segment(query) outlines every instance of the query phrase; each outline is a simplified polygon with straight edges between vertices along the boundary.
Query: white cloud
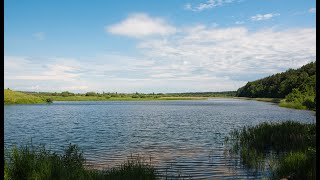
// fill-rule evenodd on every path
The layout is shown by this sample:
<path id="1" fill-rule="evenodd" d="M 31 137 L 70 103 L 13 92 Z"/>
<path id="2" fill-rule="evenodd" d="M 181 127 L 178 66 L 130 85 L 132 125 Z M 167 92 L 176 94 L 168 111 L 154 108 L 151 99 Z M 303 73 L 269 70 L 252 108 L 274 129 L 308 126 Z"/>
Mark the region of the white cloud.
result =
<path id="1" fill-rule="evenodd" d="M 311 8 L 307 11 L 311 13 L 316 13 L 316 8 Z"/>
<path id="2" fill-rule="evenodd" d="M 165 38 L 157 37 L 150 39 L 142 39 L 137 46 L 137 51 L 143 55 L 139 57 L 132 57 L 119 54 L 107 54 L 84 59 L 60 58 L 44 58 L 9 56 L 4 56 L 4 82 L 6 88 L 21 90 L 62 91 L 84 92 L 88 91 L 131 92 L 174 92 L 197 91 L 218 91 L 235 90 L 247 82 L 292 68 L 297 68 L 316 59 L 316 28 L 302 28 L 282 30 L 266 29 L 251 31 L 244 27 L 212 28 L 200 24 L 180 29 L 177 34 Z"/>
<path id="3" fill-rule="evenodd" d="M 43 32 L 37 32 L 32 35 L 38 40 L 44 40 L 45 38 L 45 33 Z"/>
<path id="4" fill-rule="evenodd" d="M 236 21 L 235 24 L 239 25 L 244 24 L 244 21 Z"/>
<path id="5" fill-rule="evenodd" d="M 258 21 L 267 20 L 272 18 L 276 16 L 278 16 L 281 14 L 277 13 L 267 13 L 269 14 L 265 14 L 261 15 L 263 14 L 258 14 L 254 16 L 251 17 L 251 20 L 254 21 Z"/>
<path id="6" fill-rule="evenodd" d="M 251 80 L 278 72 L 281 72 L 289 68 L 297 68 L 311 61 L 314 61 L 316 57 L 316 32 L 314 28 L 306 29 L 292 29 L 280 31 L 276 31 L 272 29 L 265 29 L 254 32 L 249 32 L 245 27 L 223 28 L 207 28 L 203 26 L 199 26 L 185 31 L 186 35 L 164 40 L 150 40 L 142 42 L 137 47 L 142 49 L 147 57 L 157 57 L 157 67 L 151 67 L 154 74 L 158 77 L 168 78 L 174 75 L 174 78 L 181 79 L 192 81 L 197 76 L 199 80 L 214 77 L 221 80 L 225 77 L 230 77 L 224 82 L 238 82 Z M 216 85 L 212 79 L 212 90 Z M 235 85 L 233 89 L 238 89 Z M 184 61 L 188 61 L 187 65 Z"/>
<path id="7" fill-rule="evenodd" d="M 148 16 L 147 14 L 142 13 L 138 13 L 136 14 L 132 14 L 126 19 L 119 23 L 109 26 L 105 27 L 105 30 L 110 33 L 120 35 L 139 38 L 148 36 L 159 35 L 163 35 L 161 36 L 173 34 L 176 32 L 176 28 L 168 24 L 164 19 L 153 17 Z"/>
<path id="8" fill-rule="evenodd" d="M 234 2 L 234 0 L 208 0 L 204 3 L 201 3 L 194 7 L 189 3 L 185 4 L 184 7 L 185 10 L 198 11 L 202 11 L 206 9 L 210 9 L 216 7 L 221 6 L 225 4 Z"/>

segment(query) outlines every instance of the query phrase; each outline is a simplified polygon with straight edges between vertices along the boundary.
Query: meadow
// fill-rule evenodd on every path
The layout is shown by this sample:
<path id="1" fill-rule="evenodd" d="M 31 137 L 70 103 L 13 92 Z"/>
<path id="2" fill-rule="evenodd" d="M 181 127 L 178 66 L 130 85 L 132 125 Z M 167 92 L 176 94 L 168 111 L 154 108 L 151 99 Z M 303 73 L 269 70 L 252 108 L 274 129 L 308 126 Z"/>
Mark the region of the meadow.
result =
<path id="1" fill-rule="evenodd" d="M 46 100 L 40 97 L 35 96 L 27 94 L 20 92 L 13 91 L 8 89 L 4 89 L 4 104 L 45 104 L 46 102 Z"/>

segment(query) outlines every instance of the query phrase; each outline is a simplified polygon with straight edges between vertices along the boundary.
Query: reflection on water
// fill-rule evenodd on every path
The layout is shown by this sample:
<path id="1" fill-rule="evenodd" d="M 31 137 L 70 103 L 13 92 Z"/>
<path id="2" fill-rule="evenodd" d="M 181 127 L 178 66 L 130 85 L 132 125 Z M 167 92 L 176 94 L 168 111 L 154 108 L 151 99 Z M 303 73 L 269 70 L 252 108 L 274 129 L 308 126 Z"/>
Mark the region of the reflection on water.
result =
<path id="1" fill-rule="evenodd" d="M 191 179 L 230 178 L 260 178 L 264 175 L 241 166 L 236 159 L 229 159 L 224 156 L 224 138 L 230 130 L 248 125 L 253 125 L 267 121 L 277 121 L 292 120 L 311 123 L 315 120 L 314 112 L 282 108 L 270 103 L 244 100 L 224 99 L 209 99 L 211 100 L 174 101 L 98 102 L 57 102 L 47 105 L 10 105 L 4 107 L 4 120 L 5 144 L 8 148 L 13 144 L 22 145 L 28 143 L 32 140 L 33 144 L 44 144 L 53 151 L 61 152 L 69 143 L 76 143 L 84 152 L 89 167 L 104 169 L 116 166 L 131 158 L 141 158 L 146 162 L 150 163 L 158 168 L 159 172 L 169 175 L 180 174 Z"/>

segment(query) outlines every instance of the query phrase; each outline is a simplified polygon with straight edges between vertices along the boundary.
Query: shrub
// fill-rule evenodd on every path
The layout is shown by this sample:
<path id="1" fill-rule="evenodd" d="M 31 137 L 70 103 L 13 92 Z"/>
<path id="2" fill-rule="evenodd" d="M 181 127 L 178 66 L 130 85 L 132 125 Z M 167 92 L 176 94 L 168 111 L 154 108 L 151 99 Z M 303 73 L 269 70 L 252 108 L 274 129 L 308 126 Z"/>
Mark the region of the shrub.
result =
<path id="1" fill-rule="evenodd" d="M 87 96 L 97 96 L 97 93 L 93 92 L 88 92 L 84 95 Z"/>
<path id="2" fill-rule="evenodd" d="M 61 96 L 66 97 L 70 96 L 74 96 L 74 93 L 68 92 L 69 91 L 65 91 L 61 93 Z"/>

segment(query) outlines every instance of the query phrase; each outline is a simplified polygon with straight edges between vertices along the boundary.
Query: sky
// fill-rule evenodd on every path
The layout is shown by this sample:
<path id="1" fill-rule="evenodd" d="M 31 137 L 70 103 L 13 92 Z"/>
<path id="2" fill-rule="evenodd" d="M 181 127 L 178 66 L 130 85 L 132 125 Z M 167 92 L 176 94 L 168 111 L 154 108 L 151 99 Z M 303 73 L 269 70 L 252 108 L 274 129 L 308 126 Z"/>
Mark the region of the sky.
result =
<path id="1" fill-rule="evenodd" d="M 305 64 L 316 60 L 316 0 L 172 0 L 124 0 L 120 1 L 114 0 L 103 1 L 99 0 L 30 0 L 26 1 L 10 0 L 4 0 L 4 88 L 23 91 L 35 91 L 56 92 L 69 91 L 79 93 L 93 91 L 97 92 L 148 93 L 199 92 L 215 92 L 236 90 L 248 82 L 293 68 L 298 68 Z"/>

